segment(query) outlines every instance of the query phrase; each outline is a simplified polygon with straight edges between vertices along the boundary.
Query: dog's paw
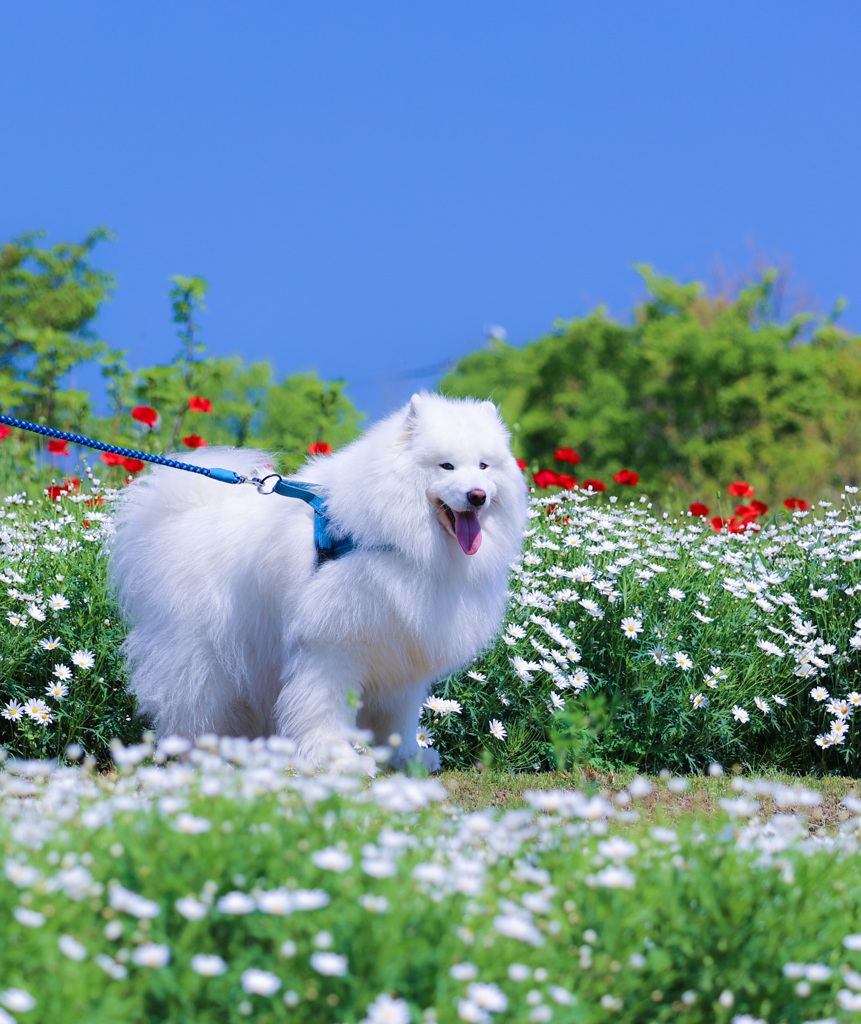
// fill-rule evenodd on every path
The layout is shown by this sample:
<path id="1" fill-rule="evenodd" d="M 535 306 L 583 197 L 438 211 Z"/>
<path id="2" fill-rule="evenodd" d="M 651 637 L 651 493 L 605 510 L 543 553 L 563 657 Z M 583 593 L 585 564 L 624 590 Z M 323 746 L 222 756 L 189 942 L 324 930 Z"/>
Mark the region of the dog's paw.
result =
<path id="1" fill-rule="evenodd" d="M 437 772 L 441 766 L 441 758 L 439 752 L 431 747 L 426 747 L 407 752 L 399 751 L 393 756 L 390 763 L 393 768 L 403 769 L 411 764 L 420 766 L 429 772 Z"/>
<path id="2" fill-rule="evenodd" d="M 441 764 L 441 758 L 439 752 L 431 747 L 421 748 L 409 759 L 413 762 L 420 765 L 425 768 L 430 772 L 435 772 L 440 770 Z"/>
<path id="3" fill-rule="evenodd" d="M 350 747 L 346 747 L 337 750 L 325 763 L 325 769 L 339 774 L 346 774 L 366 776 L 372 778 L 376 775 L 378 766 L 376 760 L 369 754 L 361 753 Z"/>

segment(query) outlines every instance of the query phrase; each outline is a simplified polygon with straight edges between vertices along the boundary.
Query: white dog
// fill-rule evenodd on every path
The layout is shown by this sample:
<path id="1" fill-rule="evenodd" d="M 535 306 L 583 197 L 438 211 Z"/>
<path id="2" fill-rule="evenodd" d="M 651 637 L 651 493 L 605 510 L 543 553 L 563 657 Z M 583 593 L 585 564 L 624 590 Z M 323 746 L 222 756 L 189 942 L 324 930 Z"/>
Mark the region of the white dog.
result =
<path id="1" fill-rule="evenodd" d="M 373 758 L 357 753 L 349 741 L 356 728 L 371 730 L 378 744 L 400 735 L 396 764 L 416 757 L 433 770 L 440 765 L 437 752 L 417 748 L 416 729 L 422 703 L 433 680 L 470 662 L 498 633 L 506 604 L 508 570 L 519 554 L 527 516 L 527 487 L 509 446 L 509 435 L 493 403 L 423 393 L 336 454 L 312 457 L 296 476 L 324 494 L 331 536 L 352 541 L 352 550 L 322 561 L 314 542 L 314 511 L 304 501 L 161 466 L 128 487 L 121 498 L 110 553 L 110 575 L 131 628 L 126 644 L 133 693 L 160 735 L 284 736 L 296 742 L 298 756 L 314 766 L 329 762 L 373 773 Z M 260 478 L 273 473 L 270 455 L 257 451 L 221 448 L 177 458 Z"/>

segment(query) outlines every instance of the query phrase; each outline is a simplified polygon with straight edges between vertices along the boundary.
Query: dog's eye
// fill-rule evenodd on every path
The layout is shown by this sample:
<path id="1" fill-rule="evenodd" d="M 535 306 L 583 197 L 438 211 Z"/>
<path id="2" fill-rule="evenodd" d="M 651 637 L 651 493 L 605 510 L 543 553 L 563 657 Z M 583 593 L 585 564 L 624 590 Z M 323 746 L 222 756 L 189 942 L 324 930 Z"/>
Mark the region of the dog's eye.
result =
<path id="1" fill-rule="evenodd" d="M 484 470 L 488 468 L 488 464 L 484 462 L 481 462 L 479 466 L 480 470 Z"/>
<path id="2" fill-rule="evenodd" d="M 455 470 L 453 464 L 447 462 L 439 464 L 440 468 L 449 471 Z"/>

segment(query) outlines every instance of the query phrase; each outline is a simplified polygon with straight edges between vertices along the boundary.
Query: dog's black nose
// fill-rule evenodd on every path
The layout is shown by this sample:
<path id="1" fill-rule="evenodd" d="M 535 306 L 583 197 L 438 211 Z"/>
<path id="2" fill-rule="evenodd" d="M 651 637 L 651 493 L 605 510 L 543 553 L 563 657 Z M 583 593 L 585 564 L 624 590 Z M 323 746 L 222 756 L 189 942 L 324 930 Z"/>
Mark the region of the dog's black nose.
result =
<path id="1" fill-rule="evenodd" d="M 478 489 L 474 489 L 467 493 L 467 499 L 472 506 L 476 508 L 483 506 L 486 500 L 486 493 L 482 490 Z"/>

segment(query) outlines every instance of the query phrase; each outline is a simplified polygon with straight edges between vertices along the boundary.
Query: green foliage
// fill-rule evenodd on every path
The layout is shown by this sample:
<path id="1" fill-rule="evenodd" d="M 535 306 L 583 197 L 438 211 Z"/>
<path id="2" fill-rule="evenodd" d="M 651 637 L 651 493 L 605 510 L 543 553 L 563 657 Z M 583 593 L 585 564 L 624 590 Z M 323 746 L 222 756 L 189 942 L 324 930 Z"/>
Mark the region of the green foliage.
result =
<path id="1" fill-rule="evenodd" d="M 0 395 L 3 411 L 42 424 L 78 429 L 89 414 L 90 403 L 88 394 L 65 386 L 71 370 L 106 353 L 106 347 L 92 332 L 89 326 L 113 286 L 113 277 L 90 266 L 89 257 L 96 244 L 110 236 L 104 229 L 96 229 L 79 245 L 63 243 L 46 250 L 37 245 L 38 234 L 27 234 L 0 247 Z"/>
<path id="2" fill-rule="evenodd" d="M 710 298 L 700 284 L 681 285 L 641 266 L 650 294 L 629 324 L 613 322 L 602 309 L 585 318 L 559 323 L 552 334 L 519 350 L 496 341 L 491 348 L 466 357 L 440 385 L 445 394 L 494 398 L 507 421 L 515 425 L 515 448 L 534 468 L 551 465 L 555 447 L 566 445 L 577 449 L 584 476 L 606 480 L 623 467 L 639 472 L 642 486 L 653 499 L 670 504 L 682 493 L 690 500 L 706 500 L 735 479 L 751 480 L 774 500 L 802 494 L 829 495 L 846 483 L 857 483 L 861 438 L 861 339 L 838 328 L 831 317 L 815 324 L 807 313 L 780 323 L 774 304 L 775 275 L 769 271 L 733 298 Z"/>
<path id="3" fill-rule="evenodd" d="M 267 447 L 279 447 L 284 453 L 286 466 L 294 470 L 306 454 L 308 443 L 325 442 L 333 448 L 341 446 L 358 435 L 361 418 L 347 397 L 343 393 L 344 381 L 322 383 L 312 374 L 296 374 L 270 388 L 261 434 Z"/>
<path id="4" fill-rule="evenodd" d="M 36 235 L 27 235 L 0 248 L 0 400 L 4 413 L 151 453 L 195 447 L 201 437 L 208 445 L 262 446 L 282 452 L 284 468 L 295 469 L 307 453 L 308 444 L 321 440 L 335 447 L 354 438 L 362 418 L 344 393 L 344 382 L 323 382 L 313 373 L 295 374 L 277 381 L 268 361 L 247 365 L 239 358 L 209 357 L 200 338 L 200 317 L 209 285 L 200 277 L 174 276 L 169 297 L 179 345 L 175 358 L 166 364 L 131 369 L 124 350 L 110 348 L 96 336 L 92 324 L 114 283 L 111 277 L 88 262 L 95 244 L 111 236 L 100 228 L 78 245 L 60 244 L 46 250 L 36 245 Z M 17 431 L 3 445 L 14 449 L 17 470 L 38 480 L 46 446 L 34 436 Z M 101 400 L 71 386 L 79 369 L 94 360 L 100 364 L 108 407 L 108 414 L 98 414 Z M 143 425 L 129 414 L 136 405 L 154 408 L 161 418 L 155 430 Z M 189 400 L 201 397 L 211 403 L 211 412 L 193 408 Z M 119 482 L 129 469 L 119 465 L 109 471 Z"/>

